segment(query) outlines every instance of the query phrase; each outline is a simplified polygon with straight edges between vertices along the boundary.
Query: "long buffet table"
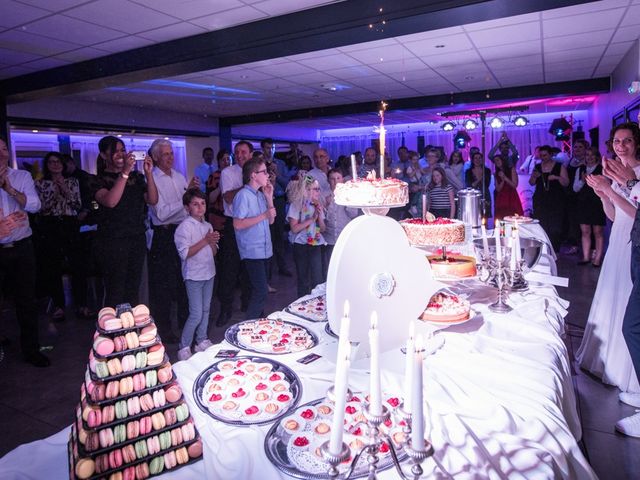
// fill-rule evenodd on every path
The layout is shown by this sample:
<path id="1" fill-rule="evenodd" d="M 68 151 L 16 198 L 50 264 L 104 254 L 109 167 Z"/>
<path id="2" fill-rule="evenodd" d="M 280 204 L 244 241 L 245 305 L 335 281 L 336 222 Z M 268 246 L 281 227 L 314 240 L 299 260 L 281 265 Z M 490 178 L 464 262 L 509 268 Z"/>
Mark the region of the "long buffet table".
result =
<path id="1" fill-rule="evenodd" d="M 597 478 L 577 445 L 581 430 L 571 378 L 568 354 L 562 339 L 568 303 L 559 297 L 553 286 L 532 283 L 529 291 L 511 295 L 509 302 L 515 309 L 507 315 L 490 313 L 486 306 L 495 299 L 496 291 L 476 281 L 452 284 L 452 290 L 467 293 L 477 315 L 466 323 L 436 332 L 445 341 L 441 347 L 425 359 L 424 385 L 428 436 L 435 447 L 435 454 L 423 464 L 426 478 L 485 479 L 590 479 Z M 173 366 L 204 444 L 204 460 L 166 474 L 161 478 L 290 479 L 269 462 L 264 451 L 264 439 L 269 426 L 229 426 L 214 420 L 198 408 L 193 398 L 193 383 L 197 376 L 215 361 L 219 349 L 234 348 L 226 341 Z M 68 476 L 66 451 L 69 432 L 68 428 L 48 438 L 18 447 L 0 460 L 0 478 L 15 479 L 64 478 Z M 320 343 L 312 350 L 323 357 L 307 366 L 295 361 L 310 352 L 272 356 L 295 370 L 304 385 L 300 404 L 324 396 L 333 379 L 336 340 L 325 332 L 325 324 L 309 322 L 284 312 L 277 312 L 271 315 L 302 324 L 316 333 Z M 403 353 L 399 349 L 383 353 L 381 360 L 383 390 L 401 394 L 405 361 Z M 352 364 L 350 382 L 352 390 L 368 392 L 367 360 Z M 536 267 L 546 273 L 555 272 L 553 261 Z M 399 478 L 395 470 L 386 470 L 379 478 Z M 313 294 L 323 293 L 322 285 Z"/>

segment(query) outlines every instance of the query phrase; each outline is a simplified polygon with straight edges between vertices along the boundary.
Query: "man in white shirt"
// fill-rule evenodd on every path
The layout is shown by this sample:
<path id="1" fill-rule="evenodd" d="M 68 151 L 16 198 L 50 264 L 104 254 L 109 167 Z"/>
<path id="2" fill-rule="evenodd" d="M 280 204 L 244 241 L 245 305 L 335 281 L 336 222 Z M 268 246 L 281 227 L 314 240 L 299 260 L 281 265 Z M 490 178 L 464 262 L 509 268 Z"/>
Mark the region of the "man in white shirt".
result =
<path id="1" fill-rule="evenodd" d="M 7 141 L 0 137 L 0 271 L 4 274 L 6 282 L 14 287 L 14 295 L 17 319 L 20 327 L 20 346 L 25 361 L 37 367 L 46 367 L 50 365 L 49 359 L 40 352 L 38 322 L 35 298 L 36 262 L 31 237 L 32 233 L 29 223 L 27 213 L 35 213 L 40 210 L 41 204 L 30 174 L 26 171 L 9 168 L 10 156 Z"/>
<path id="2" fill-rule="evenodd" d="M 173 169 L 174 159 L 172 144 L 169 140 L 156 139 L 151 146 L 151 156 L 154 162 L 153 176 L 158 190 L 158 203 L 150 208 L 150 216 L 153 234 L 148 263 L 149 275 L 149 293 L 150 307 L 162 338 L 165 343 L 177 343 L 179 339 L 172 331 L 170 314 L 172 301 L 177 301 L 177 312 L 179 326 L 183 325 L 188 315 L 188 302 L 181 272 L 181 262 L 174 241 L 176 227 L 187 217 L 182 198 L 187 188 L 191 186 L 199 187 L 199 180 L 195 177 L 188 186 L 184 175 Z"/>
<path id="3" fill-rule="evenodd" d="M 219 317 L 216 322 L 216 326 L 223 326 L 230 320 L 232 312 L 234 291 L 239 279 L 241 288 L 241 310 L 246 311 L 249 299 L 249 280 L 242 266 L 234 231 L 233 222 L 233 201 L 236 195 L 243 187 L 242 166 L 252 157 L 253 147 L 249 142 L 241 140 L 234 147 L 235 164 L 222 170 L 221 174 L 220 185 L 223 198 L 225 221 L 224 231 L 221 238 L 219 256 L 220 262 L 218 292 L 218 297 L 221 304 Z"/>
<path id="4" fill-rule="evenodd" d="M 315 168 L 309 171 L 308 174 L 318 181 L 321 192 L 321 198 L 326 205 L 326 200 L 331 194 L 331 189 L 329 184 L 327 175 L 330 168 L 330 158 L 327 150 L 323 148 L 318 148 L 313 153 L 313 160 Z"/>
<path id="5" fill-rule="evenodd" d="M 211 174 L 218 170 L 217 162 L 214 162 L 214 150 L 210 147 L 205 147 L 202 152 L 203 163 L 197 166 L 194 171 L 194 176 L 197 177 L 200 183 L 200 189 L 203 193 L 206 192 L 206 184 L 208 179 Z"/>

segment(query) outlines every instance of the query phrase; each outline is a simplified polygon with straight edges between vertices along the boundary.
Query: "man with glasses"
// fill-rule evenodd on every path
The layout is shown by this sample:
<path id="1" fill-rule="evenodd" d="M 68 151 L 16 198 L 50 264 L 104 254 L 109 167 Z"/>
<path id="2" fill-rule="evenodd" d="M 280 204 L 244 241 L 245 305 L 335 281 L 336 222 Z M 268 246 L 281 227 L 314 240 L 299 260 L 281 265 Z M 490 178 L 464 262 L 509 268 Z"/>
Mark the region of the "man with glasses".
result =
<path id="1" fill-rule="evenodd" d="M 246 317 L 248 319 L 259 318 L 263 316 L 264 305 L 268 294 L 268 279 L 269 263 L 273 253 L 270 230 L 270 226 L 274 221 L 276 214 L 276 210 L 273 203 L 273 194 L 274 188 L 269 179 L 266 165 L 262 159 L 252 158 L 242 166 L 243 186 L 236 194 L 233 201 L 233 221 L 240 257 L 248 275 L 251 287 Z"/>

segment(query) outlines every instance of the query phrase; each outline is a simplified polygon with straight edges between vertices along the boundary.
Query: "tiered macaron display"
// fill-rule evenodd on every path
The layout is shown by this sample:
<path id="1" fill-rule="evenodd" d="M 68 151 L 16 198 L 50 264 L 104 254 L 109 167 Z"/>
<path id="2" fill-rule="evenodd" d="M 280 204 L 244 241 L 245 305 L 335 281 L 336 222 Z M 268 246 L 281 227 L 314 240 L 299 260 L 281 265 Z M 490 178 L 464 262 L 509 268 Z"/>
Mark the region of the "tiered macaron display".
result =
<path id="1" fill-rule="evenodd" d="M 295 302 L 290 305 L 286 308 L 286 311 L 307 320 L 315 322 L 324 322 L 328 320 L 326 308 L 326 298 L 323 294 L 319 296 L 304 300 Z"/>
<path id="2" fill-rule="evenodd" d="M 99 311 L 97 327 L 81 392 L 81 399 L 76 411 L 76 419 L 73 424 L 69 442 L 70 479 L 103 479 L 120 478 L 143 479 L 198 460 L 202 455 L 202 444 L 156 328 L 146 305 L 135 306 L 122 305 L 115 309 L 107 307 Z"/>
<path id="3" fill-rule="evenodd" d="M 301 406 L 283 418 L 268 432 L 265 444 L 266 452 L 271 461 L 280 467 L 287 473 L 296 477 L 312 476 L 325 474 L 328 466 L 322 457 L 320 446 L 330 439 L 335 405 L 327 399 L 320 399 Z M 367 423 L 364 412 L 366 398 L 355 394 L 345 406 L 344 434 L 343 441 L 347 443 L 351 449 L 351 457 L 338 468 L 342 471 L 346 469 L 355 455 L 367 444 Z M 388 394 L 383 395 L 384 404 L 391 413 L 390 418 L 380 427 L 397 449 L 405 442 L 404 422 L 396 410 L 403 400 L 399 397 Z M 385 442 L 379 448 L 380 465 L 383 469 L 391 466 L 390 445 Z M 355 476 L 367 471 L 366 457 L 362 456 L 356 468 Z"/>
<path id="4" fill-rule="evenodd" d="M 277 354 L 294 353 L 313 348 L 317 343 L 317 337 L 303 326 L 277 319 L 262 318 L 255 320 L 249 320 L 231 326 L 225 333 L 225 339 L 230 343 L 243 349 L 260 353 Z"/>

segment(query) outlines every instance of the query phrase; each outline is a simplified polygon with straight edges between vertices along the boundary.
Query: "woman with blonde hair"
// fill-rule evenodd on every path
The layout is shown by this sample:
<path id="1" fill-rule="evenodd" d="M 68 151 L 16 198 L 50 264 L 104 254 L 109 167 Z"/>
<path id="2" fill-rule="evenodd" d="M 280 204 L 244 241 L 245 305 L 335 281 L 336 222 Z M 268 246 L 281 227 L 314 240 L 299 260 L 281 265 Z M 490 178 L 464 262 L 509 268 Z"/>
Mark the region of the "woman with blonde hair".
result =
<path id="1" fill-rule="evenodd" d="M 325 213 L 320 193 L 319 183 L 305 171 L 299 171 L 297 180 L 290 181 L 287 189 L 287 193 L 290 204 L 288 215 L 288 220 L 290 228 L 289 239 L 293 246 L 293 252 L 297 275 L 297 290 L 298 296 L 307 295 L 317 284 L 322 283 L 323 274 L 322 269 L 322 247 L 326 242 L 322 234 L 325 230 Z"/>

